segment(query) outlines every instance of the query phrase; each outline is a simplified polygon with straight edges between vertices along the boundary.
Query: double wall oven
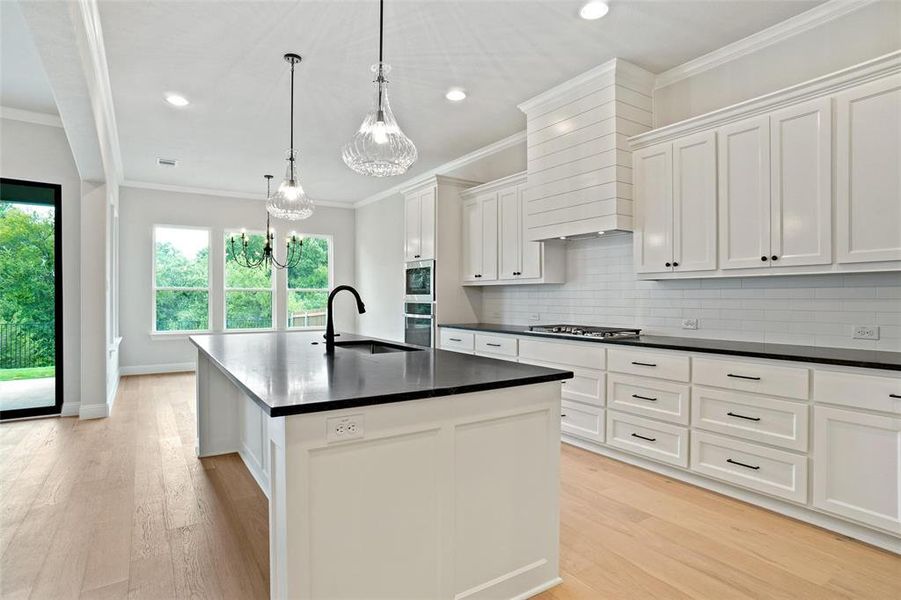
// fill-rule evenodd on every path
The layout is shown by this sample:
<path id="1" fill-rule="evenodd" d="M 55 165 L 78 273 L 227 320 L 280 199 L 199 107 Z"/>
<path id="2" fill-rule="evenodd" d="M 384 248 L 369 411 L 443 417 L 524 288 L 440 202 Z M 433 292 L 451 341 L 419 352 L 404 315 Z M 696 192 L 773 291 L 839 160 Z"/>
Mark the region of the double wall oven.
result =
<path id="1" fill-rule="evenodd" d="M 405 342 L 417 345 L 432 347 L 435 332 L 434 319 L 435 293 L 435 261 L 431 260 L 407 262 L 405 266 L 405 279 L 404 314 Z"/>

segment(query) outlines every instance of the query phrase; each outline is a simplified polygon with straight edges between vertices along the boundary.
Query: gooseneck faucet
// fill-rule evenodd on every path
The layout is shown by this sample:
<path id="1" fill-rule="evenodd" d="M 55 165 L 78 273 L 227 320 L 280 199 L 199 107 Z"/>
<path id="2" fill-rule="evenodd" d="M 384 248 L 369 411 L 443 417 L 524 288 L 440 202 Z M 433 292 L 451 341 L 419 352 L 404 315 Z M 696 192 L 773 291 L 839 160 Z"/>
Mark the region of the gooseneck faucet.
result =
<path id="1" fill-rule="evenodd" d="M 351 292 L 355 298 L 358 311 L 361 315 L 366 312 L 365 307 L 357 290 L 351 286 L 347 285 L 339 285 L 332 290 L 328 297 L 327 304 L 327 319 L 326 332 L 324 336 L 326 343 L 326 354 L 334 354 L 335 344 L 335 336 L 333 318 L 333 301 L 335 296 L 340 292 L 345 290 Z"/>

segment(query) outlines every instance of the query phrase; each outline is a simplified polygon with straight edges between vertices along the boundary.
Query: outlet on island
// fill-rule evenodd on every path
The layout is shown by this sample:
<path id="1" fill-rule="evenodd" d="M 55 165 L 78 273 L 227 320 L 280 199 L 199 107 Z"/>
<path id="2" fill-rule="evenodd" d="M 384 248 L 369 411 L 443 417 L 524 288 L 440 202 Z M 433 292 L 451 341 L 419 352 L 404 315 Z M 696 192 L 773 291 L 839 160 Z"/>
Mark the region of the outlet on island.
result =
<path id="1" fill-rule="evenodd" d="M 328 418 L 326 422 L 327 426 L 327 442 L 330 443 L 364 438 L 364 415 L 350 415 L 346 416 Z"/>

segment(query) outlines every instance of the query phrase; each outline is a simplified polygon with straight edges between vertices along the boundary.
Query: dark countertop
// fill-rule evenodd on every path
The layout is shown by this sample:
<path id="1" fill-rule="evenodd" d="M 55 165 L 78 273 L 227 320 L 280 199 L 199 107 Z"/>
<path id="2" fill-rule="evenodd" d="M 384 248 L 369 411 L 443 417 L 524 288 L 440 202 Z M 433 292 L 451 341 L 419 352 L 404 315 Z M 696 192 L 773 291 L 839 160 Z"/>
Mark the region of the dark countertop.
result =
<path id="1" fill-rule="evenodd" d="M 227 377 L 247 394 L 272 417 L 358 407 L 505 388 L 573 378 L 572 372 L 468 355 L 435 349 L 381 354 L 365 354 L 345 348 L 336 348 L 334 356 L 326 356 L 322 331 L 196 335 L 190 337 L 192 343 L 225 373 Z M 374 339 L 350 334 L 340 334 L 338 341 Z"/>
<path id="2" fill-rule="evenodd" d="M 656 336 L 642 335 L 637 338 L 627 338 L 610 340 L 551 335 L 531 332 L 527 326 L 479 323 L 442 324 L 441 327 L 505 334 L 531 336 L 547 339 L 554 339 L 579 342 L 664 349 L 792 361 L 897 371 L 901 371 L 901 352 L 878 351 L 751 342 L 668 336 Z"/>

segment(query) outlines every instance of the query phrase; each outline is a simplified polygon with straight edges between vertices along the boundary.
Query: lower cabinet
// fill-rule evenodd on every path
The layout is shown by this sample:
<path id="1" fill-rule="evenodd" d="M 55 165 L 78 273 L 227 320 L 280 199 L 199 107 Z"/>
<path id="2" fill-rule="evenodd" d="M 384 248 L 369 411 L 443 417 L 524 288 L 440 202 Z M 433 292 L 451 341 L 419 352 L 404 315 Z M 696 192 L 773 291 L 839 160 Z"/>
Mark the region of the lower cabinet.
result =
<path id="1" fill-rule="evenodd" d="M 890 531 L 901 535 L 901 418 L 864 413 L 816 405 L 814 412 L 813 477 L 813 504 L 816 508 Z"/>
<path id="2" fill-rule="evenodd" d="M 563 400 L 561 404 L 561 432 L 599 443 L 603 443 L 605 436 L 605 424 L 604 409 L 580 403 Z"/>
<path id="3" fill-rule="evenodd" d="M 681 467 L 688 467 L 689 429 L 613 411 L 607 411 L 607 444 L 611 446 Z"/>

